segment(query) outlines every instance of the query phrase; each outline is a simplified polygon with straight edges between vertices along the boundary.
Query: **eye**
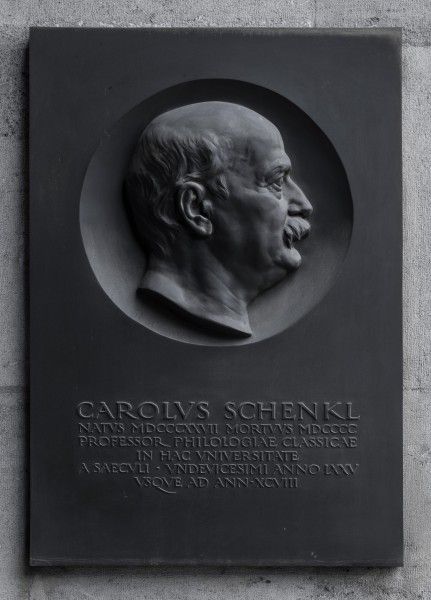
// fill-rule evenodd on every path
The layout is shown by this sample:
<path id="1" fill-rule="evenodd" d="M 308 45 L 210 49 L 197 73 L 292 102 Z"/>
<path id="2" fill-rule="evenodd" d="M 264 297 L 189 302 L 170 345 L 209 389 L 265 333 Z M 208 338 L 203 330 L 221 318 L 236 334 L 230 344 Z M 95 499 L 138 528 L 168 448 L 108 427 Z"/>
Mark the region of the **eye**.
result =
<path id="1" fill-rule="evenodd" d="M 283 174 L 277 179 L 272 182 L 271 181 L 270 187 L 274 189 L 275 191 L 280 192 L 282 189 L 284 184 L 287 177 L 287 174 Z"/>

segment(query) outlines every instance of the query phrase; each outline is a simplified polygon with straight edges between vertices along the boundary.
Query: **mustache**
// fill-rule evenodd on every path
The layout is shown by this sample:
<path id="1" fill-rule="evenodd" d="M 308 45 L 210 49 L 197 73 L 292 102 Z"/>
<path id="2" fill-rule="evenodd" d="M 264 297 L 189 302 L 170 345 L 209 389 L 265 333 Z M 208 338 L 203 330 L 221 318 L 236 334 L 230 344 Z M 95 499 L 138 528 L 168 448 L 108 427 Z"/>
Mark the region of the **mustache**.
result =
<path id="1" fill-rule="evenodd" d="M 283 230 L 283 237 L 289 248 L 291 248 L 294 242 L 299 241 L 308 236 L 310 230 L 310 226 L 309 221 L 303 218 L 304 217 L 295 216 L 293 217 L 288 217 Z"/>

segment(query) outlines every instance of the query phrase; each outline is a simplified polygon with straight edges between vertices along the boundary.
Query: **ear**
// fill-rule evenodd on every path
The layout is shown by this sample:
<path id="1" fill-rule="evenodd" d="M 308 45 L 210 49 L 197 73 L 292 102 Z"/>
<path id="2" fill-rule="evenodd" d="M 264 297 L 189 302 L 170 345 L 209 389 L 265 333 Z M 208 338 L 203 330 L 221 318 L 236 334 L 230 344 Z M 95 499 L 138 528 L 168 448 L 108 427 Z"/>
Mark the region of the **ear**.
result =
<path id="1" fill-rule="evenodd" d="M 178 206 L 183 219 L 191 231 L 196 235 L 203 238 L 212 236 L 213 231 L 213 224 L 211 220 L 212 204 L 208 198 L 206 190 L 204 186 L 195 182 L 187 182 L 182 185 L 178 193 Z"/>

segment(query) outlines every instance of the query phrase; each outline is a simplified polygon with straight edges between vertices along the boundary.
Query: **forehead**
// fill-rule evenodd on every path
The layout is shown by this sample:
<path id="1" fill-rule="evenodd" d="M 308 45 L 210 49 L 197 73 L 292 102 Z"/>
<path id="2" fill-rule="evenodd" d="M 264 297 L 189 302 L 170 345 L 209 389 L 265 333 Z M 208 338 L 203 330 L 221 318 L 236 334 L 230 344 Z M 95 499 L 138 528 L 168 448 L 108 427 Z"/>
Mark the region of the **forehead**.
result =
<path id="1" fill-rule="evenodd" d="M 274 125 L 263 119 L 259 124 L 254 123 L 254 126 L 242 131 L 238 136 L 234 136 L 233 153 L 233 161 L 236 167 L 243 165 L 254 170 L 257 175 L 262 175 L 267 171 L 271 170 L 279 166 L 284 169 L 290 168 L 290 161 L 285 151 L 283 141 L 280 133 Z"/>

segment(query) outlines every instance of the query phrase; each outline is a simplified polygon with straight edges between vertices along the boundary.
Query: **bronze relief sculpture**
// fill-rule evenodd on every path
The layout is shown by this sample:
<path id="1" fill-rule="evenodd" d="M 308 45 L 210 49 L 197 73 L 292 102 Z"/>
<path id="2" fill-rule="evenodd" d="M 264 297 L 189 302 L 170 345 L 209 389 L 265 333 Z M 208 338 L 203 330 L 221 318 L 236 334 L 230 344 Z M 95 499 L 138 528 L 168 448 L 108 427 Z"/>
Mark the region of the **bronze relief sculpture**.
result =
<path id="1" fill-rule="evenodd" d="M 285 151 L 282 137 L 275 125 L 256 112 L 237 104 L 222 102 L 201 102 L 180 107 L 161 114 L 148 124 L 140 137 L 126 179 L 126 199 L 133 227 L 148 256 L 148 264 L 138 290 L 140 294 L 155 296 L 178 313 L 212 331 L 243 337 L 252 336 L 247 308 L 254 299 L 300 266 L 302 258 L 294 244 L 309 235 L 312 206 L 292 177 L 290 160 Z"/>
<path id="2" fill-rule="evenodd" d="M 33 28 L 30 35 L 30 278 L 29 319 L 31 458 L 29 547 L 31 566 L 126 566 L 297 567 L 392 567 L 402 565 L 402 264 L 401 31 L 311 29 Z"/>

